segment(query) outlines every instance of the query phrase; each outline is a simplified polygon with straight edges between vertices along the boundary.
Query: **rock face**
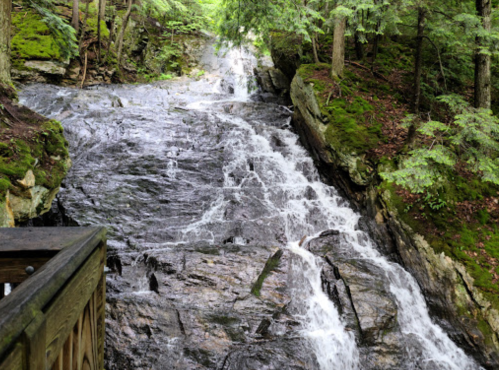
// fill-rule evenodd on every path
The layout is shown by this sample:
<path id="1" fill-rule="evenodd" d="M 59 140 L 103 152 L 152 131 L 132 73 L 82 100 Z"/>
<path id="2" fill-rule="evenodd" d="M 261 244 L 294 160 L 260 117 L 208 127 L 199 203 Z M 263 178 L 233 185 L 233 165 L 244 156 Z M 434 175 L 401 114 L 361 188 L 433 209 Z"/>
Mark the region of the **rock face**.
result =
<path id="1" fill-rule="evenodd" d="M 107 264 L 113 271 L 108 277 L 106 361 L 107 369 L 217 369 L 232 370 L 255 369 L 317 369 L 318 365 L 309 344 L 299 333 L 301 326 L 292 315 L 293 311 L 290 265 L 295 256 L 290 251 L 253 245 L 240 246 L 232 244 L 217 245 L 196 244 L 124 257 L 110 256 Z M 361 364 L 364 369 L 390 370 L 412 368 L 405 351 L 407 336 L 401 333 L 397 321 L 397 306 L 387 287 L 384 272 L 377 267 L 340 248 L 341 233 L 315 238 L 305 247 L 323 260 L 322 280 L 323 288 L 338 309 L 349 331 L 354 331 L 361 354 Z"/>
<path id="2" fill-rule="evenodd" d="M 290 91 L 290 81 L 280 70 L 272 67 L 262 67 L 260 68 L 255 68 L 254 73 L 262 91 L 262 92 L 256 95 L 262 100 L 268 102 L 274 102 L 283 105 L 289 105 L 291 102 L 289 95 Z"/>
<path id="3" fill-rule="evenodd" d="M 35 179 L 30 169 L 23 180 L 17 180 L 23 191 L 12 193 L 14 192 L 7 191 L 4 202 L 0 202 L 0 227 L 13 227 L 17 224 L 22 223 L 39 216 L 50 210 L 53 201 L 59 190 L 59 186 L 50 189 L 43 186 L 39 186 L 35 185 Z"/>
<path id="4" fill-rule="evenodd" d="M 273 63 L 276 68 L 282 71 L 289 80 L 292 80 L 301 63 L 301 57 L 303 53 L 302 46 L 302 41 L 300 37 L 292 33 L 278 32 L 273 32 L 272 34 L 270 50 Z"/>
<path id="5" fill-rule="evenodd" d="M 108 281 L 106 368 L 111 369 L 231 369 L 235 370 L 272 368 L 301 369 L 317 368 L 314 358 L 310 356 L 303 339 L 299 339 L 296 331 L 298 324 L 286 310 L 290 300 L 287 282 L 289 255 L 270 248 L 258 246 L 240 246 L 228 244 L 220 246 L 203 245 L 182 246 L 182 250 L 157 251 L 150 254 L 146 253 L 123 260 L 112 256 L 108 262 L 115 272 Z M 255 285 L 267 261 L 277 253 L 280 257 L 278 266 L 261 281 L 261 288 L 255 291 Z M 134 293 L 122 293 L 122 288 L 130 292 L 131 287 Z"/>
<path id="6" fill-rule="evenodd" d="M 362 157 L 326 142 L 324 118 L 321 113 L 312 87 L 297 74 L 291 84 L 291 97 L 295 106 L 293 124 L 300 136 L 302 141 L 317 161 L 322 174 L 348 197 L 359 212 L 366 216 L 363 222 L 363 228 L 369 231 L 387 255 L 403 264 L 408 271 L 416 278 L 425 296 L 432 313 L 454 341 L 471 354 L 487 369 L 499 369 L 499 314 L 473 285 L 473 280 L 463 265 L 441 254 L 436 254 L 424 239 L 401 221 L 388 193 L 378 194 L 372 176 L 374 172 Z"/>
<path id="7" fill-rule="evenodd" d="M 50 61 L 45 61 L 31 60 L 24 63 L 25 67 L 44 73 L 53 75 L 57 75 L 62 77 L 66 72 L 66 66 L 56 62 Z"/>
<path id="8" fill-rule="evenodd" d="M 0 105 L 6 108 L 0 111 L 0 136 L 3 140 L 0 144 L 0 227 L 11 227 L 27 221 L 48 211 L 71 164 L 68 151 L 68 144 L 64 137 L 62 125 L 54 120 L 50 120 L 17 103 L 15 95 L 8 95 L 9 90 L 0 87 Z"/>

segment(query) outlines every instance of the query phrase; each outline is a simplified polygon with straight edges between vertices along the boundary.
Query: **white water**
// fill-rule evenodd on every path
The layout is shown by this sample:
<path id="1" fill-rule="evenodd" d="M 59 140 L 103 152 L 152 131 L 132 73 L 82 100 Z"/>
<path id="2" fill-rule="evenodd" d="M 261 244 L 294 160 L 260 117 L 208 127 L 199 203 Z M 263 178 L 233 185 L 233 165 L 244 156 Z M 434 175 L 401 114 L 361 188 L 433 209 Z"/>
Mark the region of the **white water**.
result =
<path id="1" fill-rule="evenodd" d="M 398 323 L 407 338 L 407 363 L 402 369 L 435 370 L 465 370 L 478 368 L 430 319 L 424 299 L 414 279 L 399 266 L 391 263 L 377 252 L 376 247 L 366 234 L 356 229 L 360 216 L 351 210 L 332 188 L 323 184 L 308 153 L 299 145 L 297 137 L 281 122 L 261 122 L 249 117 L 227 114 L 225 107 L 234 105 L 236 110 L 240 108 L 250 116 L 252 112 L 263 108 L 248 102 L 248 73 L 252 68 L 250 56 L 236 51 L 231 54 L 232 64 L 229 69 L 235 80 L 234 93 L 230 98 L 223 94 L 222 77 L 214 86 L 202 80 L 189 86 L 198 94 L 190 94 L 182 101 L 181 82 L 175 87 L 172 107 L 186 102 L 186 108 L 200 110 L 211 119 L 206 119 L 207 124 L 225 125 L 231 129 L 220 130 L 221 140 L 212 140 L 219 154 L 217 161 L 224 164 L 220 179 L 209 176 L 212 168 L 199 168 L 192 164 L 188 169 L 194 175 L 205 171 L 207 180 L 199 185 L 210 197 L 198 197 L 192 208 L 205 210 L 203 214 L 193 212 L 176 224 L 176 217 L 181 218 L 180 212 L 168 219 L 175 225 L 167 229 L 162 218 L 152 225 L 158 228 L 166 227 L 169 234 L 167 240 L 144 237 L 142 248 L 158 251 L 170 250 L 180 243 L 204 240 L 217 244 L 229 235 L 236 244 L 254 243 L 287 246 L 292 257 L 291 269 L 293 312 L 301 324 L 298 334 L 307 340 L 316 356 L 321 370 L 339 370 L 364 369 L 352 331 L 347 331 L 334 305 L 322 291 L 320 281 L 322 260 L 299 246 L 297 241 L 307 234 L 311 238 L 324 230 L 333 229 L 341 231 L 344 241 L 337 247 L 356 252 L 357 259 L 367 259 L 385 272 L 389 289 L 398 306 Z M 123 186 L 116 186 L 124 179 L 117 176 L 102 176 L 103 172 L 99 172 L 106 182 L 91 195 L 97 200 L 106 201 L 105 197 L 99 197 L 109 186 L 116 202 L 110 202 L 109 208 L 117 226 L 125 228 L 123 235 L 131 236 L 141 232 L 129 226 L 137 224 L 147 228 L 149 224 L 130 218 L 113 213 L 115 208 L 121 207 L 133 210 L 139 204 L 135 197 L 141 196 L 137 182 L 131 182 L 134 196 L 114 197 L 117 193 L 129 190 Z M 190 199 L 190 193 L 200 189 L 190 187 L 193 180 L 191 175 L 183 183 L 186 157 L 179 154 L 179 145 L 170 143 L 168 151 L 157 167 L 166 174 L 167 184 L 180 183 L 175 189 L 184 197 Z M 127 114 L 140 109 L 141 99 L 145 100 L 142 116 L 150 109 L 151 101 L 168 102 L 167 98 L 148 86 L 120 90 L 120 100 L 123 105 L 134 109 L 117 109 Z M 176 134 L 163 134 L 164 126 L 155 132 L 156 125 L 131 127 L 127 134 L 141 137 L 141 144 L 151 143 L 147 148 L 149 153 L 154 152 L 158 157 Z M 82 137 L 75 143 L 92 143 L 92 137 L 111 137 L 111 144 L 119 142 L 118 130 L 112 125 L 88 125 L 82 116 L 82 124 L 75 126 Z M 137 279 L 131 286 L 135 296 L 141 298 L 156 294 L 150 292 L 147 279 Z M 99 105 L 93 103 L 91 89 L 71 93 L 82 94 L 79 104 L 88 96 L 88 111 Z M 169 117 L 162 107 L 154 115 Z M 179 140 L 189 140 L 189 136 L 180 130 Z M 126 158 L 133 156 L 130 149 L 122 150 Z M 216 101 L 203 88 L 213 92 L 217 98 L 224 99 Z M 227 216 L 226 211 L 241 212 L 236 216 Z M 51 104 L 39 103 L 44 107 L 51 109 Z M 100 144 L 91 147 L 96 154 Z M 34 107 L 39 100 L 35 96 L 32 101 Z M 163 185 L 158 192 L 170 190 Z M 144 208 L 153 201 L 145 199 Z M 80 178 L 73 177 L 76 184 L 81 183 Z M 264 109 L 273 110 L 275 106 L 269 105 Z M 152 213 L 139 217 L 152 218 Z M 181 125 L 173 120 L 170 125 Z M 133 251 L 132 256 L 143 256 Z M 189 152 L 188 145 L 182 149 Z M 119 130 L 125 130 L 120 123 Z"/>
<path id="2" fill-rule="evenodd" d="M 314 236 L 327 229 L 339 230 L 346 239 L 342 248 L 353 249 L 358 252 L 359 258 L 368 260 L 384 270 L 391 291 L 398 307 L 398 322 L 403 334 L 411 338 L 408 342 L 414 348 L 407 348 L 408 362 L 413 369 L 471 370 L 480 368 L 454 344 L 438 325 L 432 322 L 424 299 L 414 278 L 399 265 L 391 263 L 377 251 L 376 246 L 364 232 L 356 230 L 360 216 L 346 206 L 334 189 L 322 183 L 311 159 L 298 142 L 297 136 L 289 131 L 264 125 L 258 130 L 246 121 L 226 114 L 216 113 L 221 120 L 235 126 L 225 147 L 230 146 L 230 156 L 224 169 L 224 186 L 218 198 L 200 220 L 188 226 L 184 231 L 184 236 L 193 233 L 208 240 L 214 239 L 210 226 L 224 222 L 224 210 L 228 202 L 225 195 L 229 193 L 237 199 L 248 197 L 247 188 L 259 188 L 256 194 L 266 217 L 281 219 L 288 248 L 295 256 L 292 266 L 293 286 L 293 300 L 301 302 L 297 317 L 302 324 L 301 334 L 308 340 L 316 355 L 321 370 L 353 370 L 361 368 L 359 354 L 353 333 L 347 331 L 335 306 L 322 290 L 320 276 L 321 260 L 299 246 L 298 241 L 305 235 Z M 249 96 L 246 86 L 248 72 L 238 52 L 231 52 L 234 72 L 240 82 L 235 89 L 235 101 L 246 101 Z M 221 102 L 213 101 L 204 101 L 188 107 L 192 109 L 207 109 Z M 239 169 L 245 171 L 245 177 L 237 183 L 230 174 Z M 271 144 L 273 138 L 278 138 L 284 145 L 277 151 Z M 253 170 L 248 167 L 250 162 L 254 164 Z"/>

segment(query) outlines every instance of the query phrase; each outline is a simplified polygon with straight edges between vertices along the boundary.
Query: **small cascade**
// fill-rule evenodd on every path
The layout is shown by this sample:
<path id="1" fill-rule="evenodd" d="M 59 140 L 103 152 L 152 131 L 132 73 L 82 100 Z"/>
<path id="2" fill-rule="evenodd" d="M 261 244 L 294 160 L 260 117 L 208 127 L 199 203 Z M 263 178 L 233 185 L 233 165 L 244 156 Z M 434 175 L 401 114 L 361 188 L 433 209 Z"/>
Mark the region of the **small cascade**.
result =
<path id="1" fill-rule="evenodd" d="M 353 333 L 346 330 L 337 310 L 330 298 L 323 292 L 320 275 L 322 267 L 314 255 L 299 246 L 299 241 L 289 244 L 289 249 L 299 257 L 294 260 L 291 274 L 293 282 L 292 288 L 294 301 L 300 303 L 297 316 L 303 324 L 302 334 L 310 343 L 316 355 L 321 370 L 326 370 L 335 368 L 349 370 L 359 369 L 359 354 Z"/>

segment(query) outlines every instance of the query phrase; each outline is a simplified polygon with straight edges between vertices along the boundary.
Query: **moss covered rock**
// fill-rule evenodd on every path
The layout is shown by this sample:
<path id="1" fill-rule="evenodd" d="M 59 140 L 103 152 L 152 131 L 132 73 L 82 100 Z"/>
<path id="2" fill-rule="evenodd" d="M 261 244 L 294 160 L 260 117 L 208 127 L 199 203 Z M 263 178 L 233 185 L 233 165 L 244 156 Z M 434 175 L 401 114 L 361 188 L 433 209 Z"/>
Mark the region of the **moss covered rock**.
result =
<path id="1" fill-rule="evenodd" d="M 449 221 L 453 207 L 451 203 L 441 212 L 440 225 L 434 216 L 430 224 L 429 218 L 414 219 L 413 215 L 407 213 L 407 205 L 392 186 L 380 182 L 378 172 L 396 168 L 395 161 L 382 158 L 374 162 L 366 157 L 367 151 L 383 139 L 375 125 L 371 125 L 365 121 L 365 114 L 371 112 L 371 104 L 352 95 L 348 98 L 330 99 L 326 93 L 330 88 L 324 79 L 316 79 L 320 65 L 303 65 L 298 71 L 291 85 L 291 95 L 295 108 L 293 123 L 305 144 L 317 160 L 324 175 L 348 196 L 357 209 L 366 215 L 366 225 L 382 250 L 396 260 L 400 260 L 417 280 L 423 291 L 430 309 L 450 336 L 470 353 L 487 369 L 499 368 L 499 315 L 496 290 L 498 285 L 491 278 L 493 273 L 484 268 L 488 264 L 478 261 L 483 251 L 488 252 L 497 249 L 497 230 L 487 224 L 490 212 L 482 212 L 481 223 L 477 224 L 457 222 L 453 224 Z M 454 178 L 448 192 L 454 202 L 466 205 L 466 199 L 487 197 L 494 193 L 496 189 L 485 189 L 482 185 Z M 442 229 L 455 235 L 431 233 Z M 477 248 L 476 252 L 463 250 L 469 247 Z M 419 216 L 428 209 L 419 210 Z M 480 234 L 485 241 L 479 243 Z M 474 262 L 470 256 L 476 256 Z"/>
<path id="2" fill-rule="evenodd" d="M 71 164 L 67 148 L 68 144 L 63 135 L 63 128 L 59 122 L 47 119 L 14 102 L 3 94 L 0 86 L 0 227 L 7 227 L 17 223 L 22 222 L 48 211 L 61 183 Z"/>

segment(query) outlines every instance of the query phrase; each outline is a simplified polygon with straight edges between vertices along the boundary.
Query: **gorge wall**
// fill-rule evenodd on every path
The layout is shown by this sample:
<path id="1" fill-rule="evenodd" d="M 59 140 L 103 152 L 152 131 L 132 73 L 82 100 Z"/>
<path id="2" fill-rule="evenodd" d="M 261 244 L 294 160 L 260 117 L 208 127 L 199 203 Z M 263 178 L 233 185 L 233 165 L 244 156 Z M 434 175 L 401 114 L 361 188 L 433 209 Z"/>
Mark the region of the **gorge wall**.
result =
<path id="1" fill-rule="evenodd" d="M 463 264 L 442 253 L 436 253 L 423 237 L 417 233 L 399 217 L 399 212 L 393 201 L 390 192 L 378 189 L 379 179 L 377 174 L 380 169 L 375 167 L 361 155 L 356 153 L 345 146 L 334 144 L 326 137 L 327 119 L 322 113 L 314 84 L 305 82 L 299 68 L 291 84 L 291 96 L 295 109 L 293 117 L 293 125 L 300 135 L 302 142 L 313 155 L 319 166 L 321 173 L 347 196 L 358 211 L 365 216 L 364 226 L 376 240 L 380 249 L 394 260 L 400 262 L 417 280 L 425 295 L 427 303 L 438 322 L 456 343 L 473 355 L 482 365 L 489 369 L 499 368 L 499 313 L 475 286 L 472 278 Z"/>

